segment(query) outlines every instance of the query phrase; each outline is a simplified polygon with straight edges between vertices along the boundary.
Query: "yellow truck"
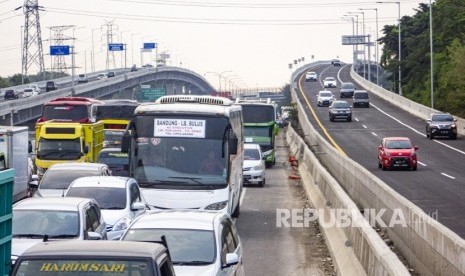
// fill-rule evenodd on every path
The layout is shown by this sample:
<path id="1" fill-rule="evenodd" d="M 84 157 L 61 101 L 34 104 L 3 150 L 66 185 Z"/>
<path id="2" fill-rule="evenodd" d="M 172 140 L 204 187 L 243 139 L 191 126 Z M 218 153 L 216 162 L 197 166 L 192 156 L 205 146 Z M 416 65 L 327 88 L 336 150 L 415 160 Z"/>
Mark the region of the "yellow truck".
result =
<path id="1" fill-rule="evenodd" d="M 41 176 L 47 168 L 56 163 L 71 162 L 96 162 L 99 154 L 103 147 L 104 135 L 104 124 L 101 120 L 95 123 L 86 124 L 70 122 L 61 122 L 47 121 L 36 124 L 36 159 L 35 159 L 38 175 Z"/>

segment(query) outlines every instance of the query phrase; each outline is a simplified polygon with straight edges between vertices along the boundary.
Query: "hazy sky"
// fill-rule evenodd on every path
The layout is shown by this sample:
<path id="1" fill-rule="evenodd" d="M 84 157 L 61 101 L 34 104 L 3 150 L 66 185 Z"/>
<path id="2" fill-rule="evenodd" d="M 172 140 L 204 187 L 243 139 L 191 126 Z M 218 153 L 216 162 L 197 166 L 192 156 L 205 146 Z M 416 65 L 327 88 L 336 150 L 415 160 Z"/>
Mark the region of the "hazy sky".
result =
<path id="1" fill-rule="evenodd" d="M 371 1 L 343 0 L 147 0 L 39 0 L 39 5 L 45 8 L 40 14 L 45 66 L 50 69 L 51 60 L 49 54 L 50 26 L 76 25 L 63 33 L 68 37 L 75 36 L 76 60 L 76 73 L 91 72 L 92 32 L 96 70 L 104 70 L 106 65 L 106 22 L 114 22 L 113 42 L 127 43 L 127 64 L 141 65 L 140 49 L 143 42 L 158 42 L 159 52 L 167 51 L 172 55 L 168 65 L 185 67 L 205 76 L 214 86 L 218 87 L 218 73 L 222 73 L 240 87 L 280 87 L 289 81 L 290 71 L 288 64 L 303 57 L 306 64 L 314 54 L 314 60 L 328 60 L 338 57 L 345 62 L 352 62 L 352 46 L 341 46 L 341 35 L 351 35 L 353 26 L 350 18 L 343 20 L 342 16 L 350 12 L 360 12 L 359 8 L 369 9 L 378 8 L 379 28 L 387 24 L 397 24 L 398 4 L 376 4 L 376 0 Z M 21 72 L 21 26 L 25 24 L 22 10 L 12 11 L 25 3 L 19 0 L 0 0 L 0 76 L 6 76 Z M 364 11 L 366 33 L 376 37 L 375 10 Z M 427 0 L 400 0 L 401 15 L 413 15 L 419 3 Z M 121 67 L 122 55 L 115 52 L 116 67 Z M 148 63 L 154 54 L 144 53 L 144 63 Z M 362 25 L 362 14 L 358 14 L 360 30 Z M 67 65 L 71 66 L 71 58 L 66 58 Z"/>

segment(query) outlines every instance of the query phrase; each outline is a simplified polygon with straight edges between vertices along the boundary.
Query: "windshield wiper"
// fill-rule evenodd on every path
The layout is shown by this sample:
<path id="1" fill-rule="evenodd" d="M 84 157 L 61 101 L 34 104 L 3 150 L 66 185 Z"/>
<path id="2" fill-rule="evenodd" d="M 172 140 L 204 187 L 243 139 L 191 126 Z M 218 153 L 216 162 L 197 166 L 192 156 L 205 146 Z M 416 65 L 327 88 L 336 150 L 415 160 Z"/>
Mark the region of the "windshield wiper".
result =
<path id="1" fill-rule="evenodd" d="M 66 152 L 59 155 L 59 157 L 63 157 L 70 154 L 81 154 L 81 152 L 77 151 L 68 151 L 70 152 Z"/>
<path id="2" fill-rule="evenodd" d="M 13 238 L 42 238 L 46 235 L 42 234 L 15 234 L 14 233 Z"/>
<path id="3" fill-rule="evenodd" d="M 38 153 L 38 157 L 41 158 L 43 158 L 53 154 L 58 154 L 61 152 L 57 151 L 51 151 L 51 152 L 40 154 L 42 153 Z"/>
<path id="4" fill-rule="evenodd" d="M 160 180 L 151 180 L 153 181 L 148 182 L 150 181 L 138 182 L 138 183 L 140 187 L 147 187 L 156 185 L 171 184 L 185 184 L 188 182 L 182 181 L 178 181 Z"/>
<path id="5" fill-rule="evenodd" d="M 186 177 L 168 177 L 171 178 L 186 179 L 190 180 L 199 185 L 205 187 L 209 187 L 207 188 L 213 189 L 214 187 L 215 186 L 211 184 L 207 184 L 200 181 L 197 179 L 201 179 L 202 178 Z"/>
<path id="6" fill-rule="evenodd" d="M 73 238 L 78 236 L 74 234 L 61 234 L 59 235 L 49 235 L 48 238 L 50 239 L 65 238 Z"/>
<path id="7" fill-rule="evenodd" d="M 207 265 L 212 264 L 212 262 L 204 261 L 185 261 L 181 262 L 173 262 L 173 265 L 182 265 L 180 266 L 187 265 Z"/>

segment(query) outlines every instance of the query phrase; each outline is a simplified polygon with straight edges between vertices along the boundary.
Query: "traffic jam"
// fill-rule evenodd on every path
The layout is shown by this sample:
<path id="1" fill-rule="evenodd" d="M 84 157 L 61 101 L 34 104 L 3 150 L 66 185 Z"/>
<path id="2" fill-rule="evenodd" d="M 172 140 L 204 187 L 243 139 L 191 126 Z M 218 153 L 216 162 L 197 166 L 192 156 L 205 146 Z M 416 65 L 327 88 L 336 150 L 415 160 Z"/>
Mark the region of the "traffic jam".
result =
<path id="1" fill-rule="evenodd" d="M 244 275 L 243 247 L 234 221 L 240 214 L 240 199 L 244 185 L 263 187 L 266 183 L 265 170 L 276 162 L 274 146 L 279 129 L 276 102 L 258 99 L 236 100 L 211 96 L 164 96 L 153 102 L 141 104 L 132 100 L 99 100 L 82 97 L 60 97 L 44 103 L 42 115 L 35 124 L 35 142 L 28 142 L 28 127 L 0 127 L 0 164 L 7 169 L 5 161 L 11 160 L 15 171 L 11 258 L 11 275 Z"/>

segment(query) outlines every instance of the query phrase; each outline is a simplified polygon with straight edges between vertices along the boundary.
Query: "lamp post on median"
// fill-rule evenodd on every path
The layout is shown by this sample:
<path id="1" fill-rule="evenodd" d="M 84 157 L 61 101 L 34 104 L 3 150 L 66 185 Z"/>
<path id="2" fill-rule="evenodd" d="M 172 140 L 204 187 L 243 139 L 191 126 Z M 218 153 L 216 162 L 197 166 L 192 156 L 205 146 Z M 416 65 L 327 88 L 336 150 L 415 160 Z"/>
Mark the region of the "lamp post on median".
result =
<path id="1" fill-rule="evenodd" d="M 399 61 L 398 70 L 398 85 L 399 95 L 402 96 L 403 96 L 402 92 L 402 88 L 401 79 L 402 81 L 401 72 L 401 60 L 402 62 L 401 55 L 401 24 L 400 5 L 400 1 L 391 2 L 387 2 L 383 1 L 382 2 L 378 2 L 376 3 L 383 4 L 397 4 L 398 6 L 398 63 Z"/>
<path id="2" fill-rule="evenodd" d="M 430 94 L 431 100 L 431 108 L 434 109 L 434 79 L 433 60 L 433 53 L 434 55 L 433 48 L 433 33 L 432 14 L 432 2 L 433 1 L 429 0 L 429 20 L 430 34 L 429 32 L 430 40 L 430 76 L 430 82 L 431 96 Z"/>
<path id="3" fill-rule="evenodd" d="M 219 92 L 221 92 L 221 81 L 222 83 L 221 79 L 223 75 L 223 74 L 228 73 L 233 71 L 229 70 L 228 71 L 224 71 L 219 73 L 217 72 L 207 72 L 205 73 L 213 74 L 217 75 L 219 79 Z"/>
<path id="4" fill-rule="evenodd" d="M 346 15 L 345 14 L 342 18 L 343 20 L 349 18 L 351 19 L 352 25 L 352 35 L 355 35 L 355 31 L 354 16 Z M 353 64 L 355 64 L 356 60 L 356 58 L 355 45 L 351 45 L 353 46 Z"/>
<path id="5" fill-rule="evenodd" d="M 359 10 L 374 10 L 376 14 L 376 39 L 375 50 L 376 68 L 376 74 L 377 78 L 376 83 L 379 87 L 379 69 L 378 62 L 379 64 L 379 59 L 378 54 L 379 56 L 378 49 L 378 31 L 379 33 L 378 24 L 378 9 L 376 8 L 368 9 L 364 9 L 360 8 Z M 371 47 L 370 44 L 369 47 Z M 370 56 L 369 59 L 370 61 Z"/>
<path id="6" fill-rule="evenodd" d="M 363 12 L 347 12 L 350 14 L 362 14 L 362 34 L 364 38 L 364 42 L 365 40 L 365 34 L 366 36 L 365 27 L 365 13 Z M 366 65 L 366 44 L 364 44 L 363 47 L 363 71 L 364 79 L 368 79 L 366 77 L 366 71 L 367 71 L 365 67 Z"/>

